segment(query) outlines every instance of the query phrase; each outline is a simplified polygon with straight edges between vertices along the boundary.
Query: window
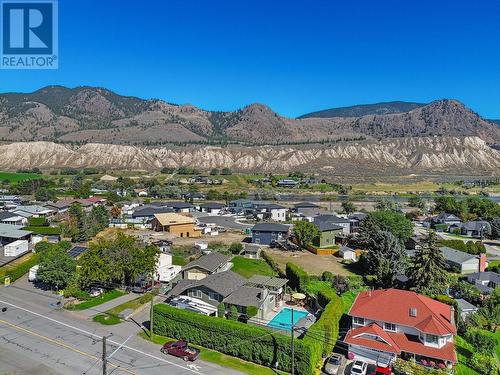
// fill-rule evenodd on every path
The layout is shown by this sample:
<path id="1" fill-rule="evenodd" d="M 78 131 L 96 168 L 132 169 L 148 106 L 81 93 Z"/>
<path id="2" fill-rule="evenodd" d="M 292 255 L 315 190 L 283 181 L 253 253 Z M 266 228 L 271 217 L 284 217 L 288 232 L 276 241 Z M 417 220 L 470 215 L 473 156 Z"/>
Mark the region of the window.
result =
<path id="1" fill-rule="evenodd" d="M 360 325 L 364 325 L 365 324 L 364 322 L 364 318 L 357 317 L 353 317 L 353 320 L 354 324 Z"/>
<path id="2" fill-rule="evenodd" d="M 209 292 L 209 294 L 208 295 L 210 300 L 213 300 L 218 301 L 218 294 L 213 292 Z"/>
<path id="3" fill-rule="evenodd" d="M 195 290 L 197 289 L 189 291 L 189 295 L 192 297 L 197 298 L 202 298 L 202 291 L 200 290 Z"/>
<path id="4" fill-rule="evenodd" d="M 426 334 L 426 342 L 434 344 L 438 344 L 439 337 L 436 335 L 430 334 Z"/>
<path id="5" fill-rule="evenodd" d="M 394 331 L 394 333 L 397 329 L 395 324 L 391 323 L 389 323 L 385 322 L 384 325 L 384 329 L 388 331 Z"/>

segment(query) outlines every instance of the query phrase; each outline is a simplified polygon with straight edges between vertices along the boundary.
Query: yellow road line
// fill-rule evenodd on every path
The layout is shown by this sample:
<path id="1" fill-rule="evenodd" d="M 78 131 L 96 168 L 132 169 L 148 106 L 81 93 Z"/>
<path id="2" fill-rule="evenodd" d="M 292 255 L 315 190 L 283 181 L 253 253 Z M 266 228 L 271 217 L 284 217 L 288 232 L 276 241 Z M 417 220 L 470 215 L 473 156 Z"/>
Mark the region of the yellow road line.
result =
<path id="1" fill-rule="evenodd" d="M 35 332 L 11 323 L 7 321 L 0 319 L 0 323 L 6 324 L 6 325 L 18 330 L 45 340 L 65 348 L 84 356 L 88 357 L 94 360 L 101 360 L 101 358 L 91 354 L 85 352 L 75 348 L 67 344 Z M 133 375 L 137 375 L 137 374 L 125 368 L 119 366 L 112 363 L 108 362 L 108 366 L 116 368 L 121 371 L 123 371 Z"/>

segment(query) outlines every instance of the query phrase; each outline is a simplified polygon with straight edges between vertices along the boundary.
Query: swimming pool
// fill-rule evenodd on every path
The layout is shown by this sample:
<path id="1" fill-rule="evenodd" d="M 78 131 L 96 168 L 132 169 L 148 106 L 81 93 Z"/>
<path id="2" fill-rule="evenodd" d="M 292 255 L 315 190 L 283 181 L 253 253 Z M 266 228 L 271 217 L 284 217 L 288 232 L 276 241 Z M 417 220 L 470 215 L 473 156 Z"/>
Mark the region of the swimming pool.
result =
<path id="1" fill-rule="evenodd" d="M 267 325 L 267 326 L 279 329 L 286 330 L 290 331 L 292 326 L 292 308 L 283 308 Z M 302 318 L 310 314 L 306 311 L 298 310 L 293 310 L 293 324 L 295 324 Z"/>

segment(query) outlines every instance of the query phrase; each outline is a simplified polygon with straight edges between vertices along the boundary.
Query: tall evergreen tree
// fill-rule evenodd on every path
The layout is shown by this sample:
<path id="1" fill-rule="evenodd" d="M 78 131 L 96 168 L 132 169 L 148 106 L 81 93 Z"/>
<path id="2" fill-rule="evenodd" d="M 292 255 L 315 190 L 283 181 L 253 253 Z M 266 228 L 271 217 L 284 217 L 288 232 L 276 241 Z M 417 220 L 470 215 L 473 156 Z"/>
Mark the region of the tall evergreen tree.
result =
<path id="1" fill-rule="evenodd" d="M 416 292 L 433 296 L 441 294 L 445 291 L 447 280 L 446 265 L 444 257 L 439 247 L 437 235 L 433 232 L 430 232 L 427 238 L 423 243 L 421 249 L 418 250 L 414 258 L 410 269 L 409 276 L 413 288 Z"/>

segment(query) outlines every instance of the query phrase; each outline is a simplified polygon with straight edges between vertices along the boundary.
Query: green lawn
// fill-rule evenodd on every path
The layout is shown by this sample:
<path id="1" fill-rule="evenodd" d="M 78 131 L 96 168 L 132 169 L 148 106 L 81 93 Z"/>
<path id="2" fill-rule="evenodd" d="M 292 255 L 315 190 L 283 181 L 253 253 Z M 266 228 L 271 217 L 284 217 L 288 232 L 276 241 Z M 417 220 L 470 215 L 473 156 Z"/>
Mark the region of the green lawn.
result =
<path id="1" fill-rule="evenodd" d="M 474 353 L 474 348 L 460 336 L 455 336 L 455 344 L 457 355 L 458 362 L 455 369 L 457 375 L 479 375 L 479 373 L 467 366 L 467 359 Z"/>
<path id="2" fill-rule="evenodd" d="M 61 229 L 60 227 L 40 226 L 28 226 L 23 228 L 23 230 L 25 230 L 33 232 L 33 234 L 48 235 L 60 235 L 61 233 Z"/>
<path id="3" fill-rule="evenodd" d="M 112 290 L 104 293 L 100 296 L 91 299 L 77 304 L 71 304 L 65 307 L 70 310 L 83 310 L 91 308 L 97 306 L 126 294 L 126 292 L 119 290 Z"/>
<path id="4" fill-rule="evenodd" d="M 327 289 L 331 289 L 332 282 L 327 281 L 313 280 L 308 283 L 307 288 L 307 292 L 311 293 L 312 294 L 317 295 L 320 290 Z"/>
<path id="5" fill-rule="evenodd" d="M 194 345 L 192 346 L 200 349 L 200 359 L 205 361 L 214 363 L 218 365 L 236 370 L 249 375 L 284 375 L 288 373 L 280 371 L 275 371 L 267 367 L 262 366 L 249 362 L 215 351 Z M 160 345 L 164 345 L 166 342 L 175 341 L 174 339 L 158 335 L 153 335 L 153 342 Z M 138 335 L 149 341 L 150 341 L 149 333 L 142 332 Z"/>
<path id="6" fill-rule="evenodd" d="M 254 275 L 275 276 L 275 273 L 269 265 L 263 260 L 246 258 L 242 256 L 235 256 L 232 260 L 233 266 L 231 270 L 237 273 L 246 278 L 249 278 Z"/>
<path id="7" fill-rule="evenodd" d="M 175 265 L 183 266 L 187 264 L 188 262 L 184 256 L 182 255 L 173 255 L 172 258 L 172 264 Z"/>
<path id="8" fill-rule="evenodd" d="M 7 275 L 10 279 L 11 283 L 15 281 L 24 275 L 28 272 L 30 268 L 39 263 L 40 254 L 30 252 L 4 266 L 0 267 L 0 283 L 4 283 L 3 277 Z"/>
<path id="9" fill-rule="evenodd" d="M 117 324 L 122 322 L 118 315 L 124 310 L 129 309 L 136 310 L 145 304 L 151 302 L 151 293 L 147 293 L 137 298 L 119 305 L 93 317 L 93 320 L 102 324 L 107 325 L 112 325 Z"/>
<path id="10" fill-rule="evenodd" d="M 489 267 L 493 267 L 499 265 L 500 265 L 500 260 L 490 260 L 489 262 L 488 260 L 488 265 Z"/>
<path id="11" fill-rule="evenodd" d="M 18 182 L 22 180 L 27 180 L 40 178 L 43 176 L 42 175 L 34 173 L 26 173 L 6 172 L 0 172 L 0 181 L 1 181 L 7 180 L 12 183 L 14 182 Z"/>

